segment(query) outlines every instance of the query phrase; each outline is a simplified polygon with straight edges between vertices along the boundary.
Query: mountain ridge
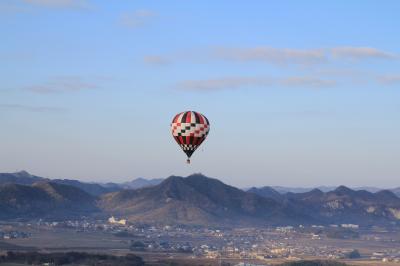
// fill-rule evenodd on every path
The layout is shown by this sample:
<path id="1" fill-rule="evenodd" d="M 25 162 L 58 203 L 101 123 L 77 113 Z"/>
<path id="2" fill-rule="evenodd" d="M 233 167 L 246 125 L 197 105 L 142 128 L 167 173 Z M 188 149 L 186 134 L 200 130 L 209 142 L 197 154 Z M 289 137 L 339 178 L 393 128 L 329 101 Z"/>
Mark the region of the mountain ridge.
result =
<path id="1" fill-rule="evenodd" d="M 94 195 L 86 191 L 80 183 L 72 182 L 62 182 L 58 179 L 51 180 L 31 175 L 25 172 L 10 174 L 0 174 L 0 219 L 59 218 L 100 215 L 104 217 L 115 215 L 126 218 L 132 222 L 204 225 L 252 226 L 311 224 L 352 223 L 368 226 L 375 225 L 400 225 L 400 198 L 387 189 L 373 193 L 365 190 L 354 190 L 345 186 L 340 186 L 331 191 L 325 192 L 317 188 L 307 192 L 299 193 L 288 192 L 282 195 L 271 187 L 254 188 L 244 191 L 224 183 L 218 179 L 210 178 L 200 174 L 194 174 L 186 177 L 172 176 L 162 180 L 160 184 L 134 189 L 130 188 L 126 189 L 120 188 L 114 191 Z M 11 183 L 14 179 L 18 183 Z"/>
<path id="2" fill-rule="evenodd" d="M 99 211 L 96 205 L 96 199 L 92 196 L 76 187 L 43 181 L 40 181 L 31 185 L 11 184 L 0 184 L 0 219 L 13 219 L 48 218 L 77 217 L 94 213 Z"/>
<path id="3" fill-rule="evenodd" d="M 227 185 L 216 179 L 208 178 L 199 174 L 189 176 L 185 178 L 176 176 L 172 176 L 166 179 L 160 184 L 156 186 L 134 190 L 127 190 L 103 195 L 101 205 L 103 209 L 112 213 L 121 215 L 125 213 L 125 216 L 132 220 L 149 221 L 156 221 L 160 220 L 169 221 L 174 223 L 203 224 L 216 224 L 220 223 L 235 224 L 247 223 L 248 224 L 262 224 L 295 223 L 295 218 L 300 221 L 306 221 L 308 217 L 304 217 L 293 210 L 289 213 L 286 209 L 291 207 L 286 206 L 273 200 L 263 198 L 257 195 L 245 192 L 237 188 Z M 299 215 L 296 217 L 291 217 L 295 215 Z"/>
<path id="4" fill-rule="evenodd" d="M 157 185 L 163 181 L 163 178 L 152 178 L 148 179 L 141 177 L 136 178 L 132 180 L 119 183 L 84 182 L 79 180 L 71 179 L 61 179 L 57 178 L 53 179 L 33 175 L 24 170 L 13 173 L 0 173 L 0 184 L 9 183 L 25 184 L 28 185 L 32 184 L 39 180 L 45 180 L 58 183 L 70 185 L 78 187 L 95 196 L 124 189 L 134 188 L 138 188 Z M 334 191 L 338 187 L 332 186 L 321 186 L 313 188 L 301 187 L 266 186 L 264 186 L 274 190 L 281 194 L 284 194 L 288 192 L 301 193 L 310 191 L 316 188 L 324 192 Z M 383 190 L 389 190 L 400 197 L 400 187 L 390 189 L 386 189 L 374 187 L 352 187 L 351 190 L 365 190 L 371 192 L 377 192 Z M 251 189 L 261 189 L 264 187 L 254 187 L 243 190 L 247 191 Z"/>
<path id="5" fill-rule="evenodd" d="M 57 178 L 53 179 L 32 175 L 25 170 L 13 173 L 0 173 L 0 184 L 4 184 L 9 183 L 25 185 L 31 185 L 39 181 L 44 181 L 61 184 L 73 186 L 81 189 L 93 196 L 97 196 L 108 193 L 130 188 L 137 188 L 155 185 L 160 183 L 164 179 L 151 179 L 137 178 L 130 181 L 125 182 L 121 183 L 108 183 L 104 184 L 100 183 L 90 183 L 72 179 L 59 179 Z"/>

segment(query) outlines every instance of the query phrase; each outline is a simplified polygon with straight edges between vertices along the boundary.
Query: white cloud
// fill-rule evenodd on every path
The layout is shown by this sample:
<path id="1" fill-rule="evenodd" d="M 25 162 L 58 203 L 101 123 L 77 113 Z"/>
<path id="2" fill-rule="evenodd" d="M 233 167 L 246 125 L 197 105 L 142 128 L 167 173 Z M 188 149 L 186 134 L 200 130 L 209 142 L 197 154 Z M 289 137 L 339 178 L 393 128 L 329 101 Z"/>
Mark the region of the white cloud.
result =
<path id="1" fill-rule="evenodd" d="M 224 78 L 216 79 L 194 80 L 187 80 L 179 83 L 177 86 L 179 89 L 191 91 L 206 91 L 229 90 L 249 88 L 262 88 L 285 87 L 319 88 L 324 88 L 336 86 L 337 82 L 334 80 L 328 80 L 311 77 L 297 77 L 275 78 L 268 78 L 246 77 L 228 77 Z"/>
<path id="2" fill-rule="evenodd" d="M 120 20 L 121 24 L 127 27 L 132 28 L 138 28 L 143 26 L 150 22 L 152 18 L 156 17 L 156 13 L 153 12 L 148 10 L 137 10 L 137 11 L 130 13 L 125 13 L 121 15 Z"/>
<path id="3" fill-rule="evenodd" d="M 21 104 L 0 104 L 0 108 L 4 109 L 17 110 L 32 112 L 48 112 L 53 113 L 64 112 L 66 109 L 58 107 L 40 106 L 33 106 Z"/>
<path id="4" fill-rule="evenodd" d="M 323 88 L 332 87 L 337 85 L 337 82 L 334 80 L 329 80 L 311 77 L 290 77 L 278 80 L 278 83 L 284 86 L 291 87 L 302 87 L 319 88 Z"/>
<path id="5" fill-rule="evenodd" d="M 168 62 L 179 61 L 184 61 L 197 62 L 207 60 L 220 60 L 242 62 L 261 62 L 278 65 L 292 65 L 307 66 L 334 62 L 339 63 L 344 60 L 382 59 L 398 59 L 400 58 L 397 54 L 370 47 L 342 47 L 324 48 L 306 49 L 284 48 L 278 48 L 263 46 L 257 47 L 243 48 L 221 47 L 201 50 L 185 51 L 187 52 L 179 51 L 178 53 L 167 55 L 158 55 L 157 58 L 168 58 Z"/>
<path id="6" fill-rule="evenodd" d="M 58 8 L 85 8 L 89 7 L 89 4 L 87 0 L 23 0 L 25 3 L 41 7 Z"/>
<path id="7" fill-rule="evenodd" d="M 265 47 L 243 48 L 227 48 L 221 47 L 213 50 L 212 55 L 213 56 L 218 59 L 230 60 L 239 61 L 259 61 L 277 64 L 297 64 L 306 65 L 324 62 L 327 59 L 323 49 L 313 49 L 305 50 L 297 49 L 279 48 Z"/>
<path id="8" fill-rule="evenodd" d="M 40 93 L 44 94 L 49 93 L 74 92 L 84 90 L 100 88 L 97 84 L 90 82 L 85 81 L 83 78 L 75 76 L 65 76 L 63 77 L 59 77 L 52 79 L 52 80 L 42 84 L 28 86 L 23 88 L 24 89 L 36 93 Z"/>
<path id="9" fill-rule="evenodd" d="M 358 59 L 378 58 L 385 59 L 394 59 L 398 57 L 395 54 L 374 48 L 370 47 L 353 47 L 350 46 L 346 47 L 335 47 L 330 49 L 332 56 L 337 58 Z"/>
<path id="10" fill-rule="evenodd" d="M 396 74 L 398 75 L 386 75 L 378 77 L 378 81 L 382 84 L 389 85 L 400 84 L 400 74 Z"/>
<path id="11" fill-rule="evenodd" d="M 170 63 L 170 60 L 165 57 L 161 56 L 153 55 L 149 55 L 151 56 L 145 56 L 143 59 L 144 62 L 148 64 L 155 65 L 166 65 Z"/>
<path id="12" fill-rule="evenodd" d="M 263 86 L 261 87 L 269 86 L 273 83 L 271 80 L 264 78 L 239 77 L 227 77 L 225 78 L 216 79 L 198 80 L 187 80 L 180 83 L 178 85 L 179 88 L 187 90 L 206 91 L 220 90 L 225 89 L 235 89 L 249 87 L 254 87 L 254 86 L 258 87 Z"/>

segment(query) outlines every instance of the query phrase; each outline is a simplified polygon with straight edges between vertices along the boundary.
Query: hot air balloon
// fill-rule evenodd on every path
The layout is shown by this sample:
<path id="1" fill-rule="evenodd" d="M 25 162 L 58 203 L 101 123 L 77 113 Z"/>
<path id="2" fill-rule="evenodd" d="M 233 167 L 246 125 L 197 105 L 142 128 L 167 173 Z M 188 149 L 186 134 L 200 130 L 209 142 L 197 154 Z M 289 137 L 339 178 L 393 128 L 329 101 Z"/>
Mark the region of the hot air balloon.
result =
<path id="1" fill-rule="evenodd" d="M 172 135 L 178 144 L 187 156 L 187 163 L 190 163 L 190 158 L 194 152 L 202 143 L 206 138 L 208 134 L 210 129 L 210 125 L 208 119 L 203 115 L 197 112 L 191 111 L 187 111 L 175 115 L 171 124 Z"/>

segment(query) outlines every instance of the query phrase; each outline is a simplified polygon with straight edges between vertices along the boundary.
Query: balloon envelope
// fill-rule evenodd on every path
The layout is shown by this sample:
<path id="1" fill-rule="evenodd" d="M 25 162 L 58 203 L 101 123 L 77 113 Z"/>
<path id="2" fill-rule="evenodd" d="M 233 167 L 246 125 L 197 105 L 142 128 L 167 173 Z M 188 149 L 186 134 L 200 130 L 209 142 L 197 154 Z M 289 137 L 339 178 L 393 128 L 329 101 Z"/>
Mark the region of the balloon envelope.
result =
<path id="1" fill-rule="evenodd" d="M 199 147 L 206 138 L 208 134 L 210 129 L 210 125 L 208 119 L 203 115 L 197 112 L 191 111 L 188 111 L 177 114 L 172 120 L 171 127 L 172 134 L 177 143 L 178 143 L 189 159 L 197 148 Z"/>

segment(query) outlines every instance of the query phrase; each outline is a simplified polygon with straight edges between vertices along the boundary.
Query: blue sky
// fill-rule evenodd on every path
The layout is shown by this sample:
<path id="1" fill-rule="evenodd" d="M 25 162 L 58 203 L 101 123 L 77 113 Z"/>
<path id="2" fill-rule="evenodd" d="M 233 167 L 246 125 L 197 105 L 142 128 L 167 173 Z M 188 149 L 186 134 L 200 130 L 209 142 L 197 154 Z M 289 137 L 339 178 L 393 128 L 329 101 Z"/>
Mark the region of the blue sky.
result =
<path id="1" fill-rule="evenodd" d="M 400 3 L 396 1 L 324 1 L 168 1 L 23 0 L 3 0 L 0 4 L 0 31 L 2 36 L 0 44 L 0 171 L 8 172 L 24 169 L 38 175 L 62 178 L 75 178 L 87 181 L 119 182 L 138 177 L 165 177 L 172 174 L 183 175 L 200 172 L 237 186 L 264 185 L 314 186 L 343 184 L 352 186 L 369 185 L 384 187 L 399 186 L 400 170 L 400 54 L 399 17 Z M 210 119 L 211 127 L 210 136 L 193 156 L 191 165 L 186 165 L 185 156 L 171 137 L 169 125 L 174 114 L 186 110 L 200 111 Z"/>

